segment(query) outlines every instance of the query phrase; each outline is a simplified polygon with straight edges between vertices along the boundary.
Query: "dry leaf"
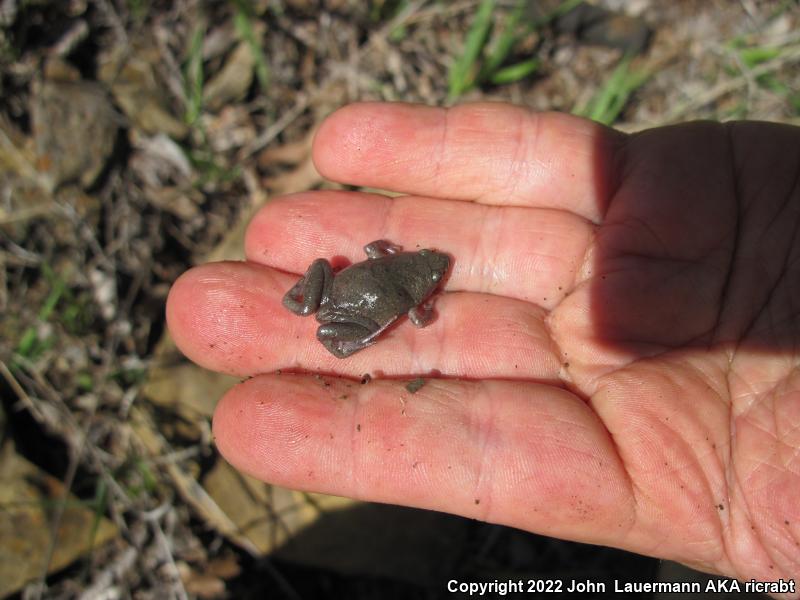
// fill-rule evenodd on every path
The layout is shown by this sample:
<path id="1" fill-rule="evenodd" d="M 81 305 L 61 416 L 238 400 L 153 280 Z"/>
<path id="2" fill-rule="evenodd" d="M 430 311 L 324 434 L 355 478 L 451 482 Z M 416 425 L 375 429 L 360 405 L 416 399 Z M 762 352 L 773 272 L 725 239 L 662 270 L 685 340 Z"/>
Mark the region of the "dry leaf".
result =
<path id="1" fill-rule="evenodd" d="M 0 536 L 3 542 L 0 546 L 0 597 L 18 590 L 27 583 L 40 577 L 44 569 L 52 534 L 51 519 L 59 502 L 66 502 L 57 531 L 57 541 L 46 573 L 52 573 L 66 566 L 84 554 L 116 537 L 118 533 L 116 527 L 103 517 L 96 521 L 96 513 L 69 493 L 65 498 L 63 484 L 16 453 L 13 444 L 6 442 L 0 452 Z"/>

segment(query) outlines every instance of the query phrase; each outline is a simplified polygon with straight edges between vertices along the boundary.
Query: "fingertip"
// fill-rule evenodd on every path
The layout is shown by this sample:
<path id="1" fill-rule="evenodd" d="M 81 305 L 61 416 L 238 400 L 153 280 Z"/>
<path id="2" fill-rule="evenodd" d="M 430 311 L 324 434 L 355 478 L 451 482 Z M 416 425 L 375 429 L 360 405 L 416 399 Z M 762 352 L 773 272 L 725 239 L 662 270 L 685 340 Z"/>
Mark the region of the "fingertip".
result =
<path id="1" fill-rule="evenodd" d="M 267 268 L 244 262 L 220 262 L 194 267 L 182 275 L 175 283 L 169 293 L 166 312 L 168 328 L 178 348 L 191 360 L 208 369 L 236 375 L 247 375 L 261 371 L 282 356 L 281 341 L 287 332 L 282 328 L 284 311 L 279 302 L 287 286 L 288 277 Z"/>
<path id="2" fill-rule="evenodd" d="M 197 298 L 196 292 L 198 285 L 197 281 L 202 271 L 202 267 L 195 267 L 181 274 L 173 283 L 170 289 L 166 300 L 165 315 L 168 330 L 174 342 L 181 348 L 185 345 L 186 338 L 185 334 L 193 329 L 198 312 L 194 309 Z"/>
<path id="3" fill-rule="evenodd" d="M 269 455 L 263 451 L 266 436 L 261 428 L 253 425 L 262 420 L 270 422 L 269 414 L 272 404 L 267 404 L 268 394 L 258 394 L 258 385 L 251 379 L 240 383 L 231 388 L 219 401 L 215 409 L 212 421 L 212 431 L 217 448 L 225 459 L 235 467 L 246 472 L 256 474 L 254 456 Z"/>
<path id="4" fill-rule="evenodd" d="M 339 170 L 342 165 L 342 154 L 345 150 L 350 151 L 359 151 L 368 141 L 357 126 L 360 121 L 362 122 L 366 112 L 372 103 L 355 103 L 341 107 L 328 116 L 318 128 L 312 144 L 312 159 L 318 172 L 328 179 L 337 179 Z"/>
<path id="5" fill-rule="evenodd" d="M 331 114 L 319 128 L 312 147 L 312 157 L 317 170 L 324 176 L 335 181 L 365 185 L 375 185 L 399 177 L 407 180 L 408 161 L 414 158 L 418 152 L 428 153 L 429 149 L 428 132 L 435 131 L 443 118 L 443 109 L 404 103 L 362 102 L 348 105 Z"/>
<path id="6" fill-rule="evenodd" d="M 323 472 L 338 471 L 345 464 L 344 456 L 332 456 L 348 445 L 337 443 L 337 437 L 344 434 L 335 427 L 341 423 L 341 411 L 347 407 L 341 402 L 326 401 L 324 396 L 342 395 L 339 382 L 329 383 L 321 390 L 316 385 L 310 385 L 308 376 L 270 374 L 251 378 L 233 387 L 218 403 L 213 417 L 212 430 L 219 452 L 235 467 L 262 480 L 299 489 L 309 489 Z M 321 489 L 330 484 L 316 482 Z"/>

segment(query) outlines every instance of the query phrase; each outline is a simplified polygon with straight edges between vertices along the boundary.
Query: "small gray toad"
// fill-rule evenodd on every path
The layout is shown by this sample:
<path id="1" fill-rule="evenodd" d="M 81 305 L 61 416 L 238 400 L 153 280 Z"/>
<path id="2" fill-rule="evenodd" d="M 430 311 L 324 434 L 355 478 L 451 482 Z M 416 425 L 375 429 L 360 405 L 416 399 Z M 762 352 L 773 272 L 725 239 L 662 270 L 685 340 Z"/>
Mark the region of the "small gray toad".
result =
<path id="1" fill-rule="evenodd" d="M 448 255 L 426 249 L 415 252 L 401 252 L 399 247 L 380 239 L 365 246 L 366 260 L 349 266 L 336 274 L 326 259 L 316 259 L 301 279 L 284 295 L 283 305 L 297 315 L 306 316 L 315 312 L 317 321 L 321 324 L 317 331 L 317 338 L 335 357 L 344 358 L 374 343 L 379 335 L 400 316 L 407 313 L 412 323 L 418 327 L 426 325 L 431 319 L 431 303 L 427 302 L 448 270 L 450 262 Z"/>

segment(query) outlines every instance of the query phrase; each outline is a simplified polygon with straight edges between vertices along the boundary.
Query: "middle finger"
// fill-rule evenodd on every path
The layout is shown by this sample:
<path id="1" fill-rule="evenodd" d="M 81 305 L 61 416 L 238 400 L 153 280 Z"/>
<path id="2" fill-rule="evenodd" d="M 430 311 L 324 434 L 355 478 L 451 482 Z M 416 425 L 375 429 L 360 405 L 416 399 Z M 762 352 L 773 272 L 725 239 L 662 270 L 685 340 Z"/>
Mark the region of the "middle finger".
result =
<path id="1" fill-rule="evenodd" d="M 589 222 L 566 211 L 547 209 L 490 206 L 467 202 L 408 196 L 394 198 L 358 192 L 317 191 L 301 193 L 276 199 L 263 207 L 253 219 L 247 231 L 245 247 L 248 260 L 289 272 L 302 274 L 315 258 L 344 257 L 351 262 L 359 262 L 365 259 L 362 247 L 373 240 L 386 239 L 411 251 L 428 247 L 450 254 L 453 261 L 446 289 L 486 293 L 527 301 L 551 310 L 571 290 L 593 234 L 593 227 Z"/>

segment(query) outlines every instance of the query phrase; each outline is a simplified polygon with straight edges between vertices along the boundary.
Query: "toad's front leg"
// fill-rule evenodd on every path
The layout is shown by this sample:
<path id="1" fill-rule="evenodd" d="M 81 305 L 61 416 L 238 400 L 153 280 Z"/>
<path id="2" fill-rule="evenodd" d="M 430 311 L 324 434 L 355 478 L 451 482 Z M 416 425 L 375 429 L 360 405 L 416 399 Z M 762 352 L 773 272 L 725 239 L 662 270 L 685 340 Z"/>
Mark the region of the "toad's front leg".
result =
<path id="1" fill-rule="evenodd" d="M 306 316 L 317 311 L 322 301 L 328 297 L 334 275 L 330 263 L 325 259 L 317 259 L 310 266 L 306 272 L 288 292 L 283 296 L 283 305 L 295 314 Z"/>
<path id="2" fill-rule="evenodd" d="M 381 258 L 399 253 L 402 249 L 401 247 L 385 240 L 377 240 L 370 243 L 362 248 L 369 259 L 376 259 Z"/>
<path id="3" fill-rule="evenodd" d="M 433 314 L 433 300 L 429 300 L 409 310 L 408 316 L 413 325 L 419 328 L 425 327 L 432 320 Z"/>

